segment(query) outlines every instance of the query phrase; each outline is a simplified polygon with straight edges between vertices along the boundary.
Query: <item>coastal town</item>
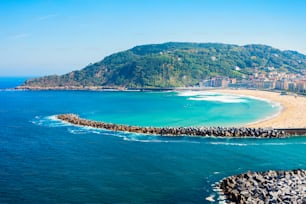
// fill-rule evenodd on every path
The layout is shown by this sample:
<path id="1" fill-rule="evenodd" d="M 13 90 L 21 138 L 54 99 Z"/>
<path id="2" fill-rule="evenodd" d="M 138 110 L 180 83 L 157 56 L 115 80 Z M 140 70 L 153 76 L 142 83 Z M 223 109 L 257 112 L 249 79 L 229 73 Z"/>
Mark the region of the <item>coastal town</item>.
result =
<path id="1" fill-rule="evenodd" d="M 0 204 L 75 203 L 124 204 L 306 204 L 306 25 L 306 0 L 179 0 L 175 1 L 147 0 L 0 0 L 0 145 Z"/>
<path id="2" fill-rule="evenodd" d="M 231 78 L 227 77 L 219 76 L 209 78 L 211 79 L 201 81 L 198 85 L 201 87 L 235 88 L 259 89 L 262 90 L 276 90 L 292 92 L 300 94 L 306 94 L 306 70 L 303 70 L 301 74 L 288 73 L 284 72 L 276 71 L 275 67 L 269 67 L 261 69 L 254 69 L 254 73 L 247 75 L 243 75 L 242 79 Z M 241 69 L 239 67 L 235 67 L 236 71 Z"/>

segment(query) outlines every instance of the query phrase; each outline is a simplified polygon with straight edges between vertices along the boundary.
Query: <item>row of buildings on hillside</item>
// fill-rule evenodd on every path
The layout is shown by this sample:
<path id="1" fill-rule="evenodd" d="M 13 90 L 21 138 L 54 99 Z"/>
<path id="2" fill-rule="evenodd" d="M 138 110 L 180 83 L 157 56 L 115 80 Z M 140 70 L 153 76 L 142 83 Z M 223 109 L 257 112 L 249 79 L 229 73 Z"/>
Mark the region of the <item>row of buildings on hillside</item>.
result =
<path id="1" fill-rule="evenodd" d="M 215 87 L 224 88 L 228 87 L 235 88 L 245 88 L 260 89 L 264 89 L 268 90 L 275 89 L 284 91 L 288 91 L 306 94 L 306 72 L 303 74 L 290 74 L 275 72 L 270 72 L 266 74 L 256 73 L 243 77 L 243 79 L 239 80 L 235 78 L 224 77 L 220 76 L 212 77 L 210 79 L 201 81 L 199 84 L 200 87 Z"/>

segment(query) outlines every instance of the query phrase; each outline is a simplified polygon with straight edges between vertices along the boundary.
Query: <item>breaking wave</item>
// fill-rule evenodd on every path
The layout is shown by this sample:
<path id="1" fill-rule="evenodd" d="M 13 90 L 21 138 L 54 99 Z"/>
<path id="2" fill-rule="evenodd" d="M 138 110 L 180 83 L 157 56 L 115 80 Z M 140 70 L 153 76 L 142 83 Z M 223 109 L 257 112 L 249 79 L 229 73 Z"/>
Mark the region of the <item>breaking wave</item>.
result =
<path id="1" fill-rule="evenodd" d="M 213 96 L 206 96 L 196 97 L 192 97 L 188 98 L 188 100 L 205 101 L 217 102 L 228 103 L 238 103 L 249 102 L 245 99 L 243 99 L 239 97 L 231 96 L 215 95 Z"/>
<path id="2" fill-rule="evenodd" d="M 203 101 L 217 102 L 226 103 L 247 103 L 248 101 L 248 97 L 238 95 L 226 94 L 221 94 L 212 92 L 202 91 L 184 91 L 182 92 L 178 92 L 177 95 L 180 96 L 189 97 L 188 100 Z"/>
<path id="3" fill-rule="evenodd" d="M 51 115 L 53 116 L 35 116 L 34 119 L 30 120 L 31 123 L 39 126 L 50 127 L 59 127 L 71 125 L 67 123 L 60 120 L 56 118 L 56 115 Z"/>

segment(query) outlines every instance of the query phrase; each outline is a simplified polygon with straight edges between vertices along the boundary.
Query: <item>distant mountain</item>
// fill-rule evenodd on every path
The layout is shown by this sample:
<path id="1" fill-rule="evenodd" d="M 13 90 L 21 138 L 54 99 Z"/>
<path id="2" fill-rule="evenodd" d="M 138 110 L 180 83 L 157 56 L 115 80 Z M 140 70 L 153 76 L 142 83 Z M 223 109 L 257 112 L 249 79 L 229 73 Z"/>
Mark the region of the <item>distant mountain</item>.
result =
<path id="1" fill-rule="evenodd" d="M 197 84 L 200 80 L 207 79 L 212 76 L 224 76 L 240 78 L 245 74 L 249 74 L 253 73 L 255 69 L 267 69 L 268 68 L 286 72 L 299 73 L 306 68 L 306 56 L 300 53 L 293 51 L 283 51 L 264 45 L 249 45 L 241 46 L 228 44 L 208 43 L 180 43 L 170 42 L 168 43 L 137 46 L 131 49 L 113 54 L 96 63 L 87 66 L 79 71 L 75 71 L 59 76 L 55 75 L 32 79 L 25 82 L 23 86 L 30 87 L 58 87 L 81 86 L 127 87 L 132 88 L 169 87 L 188 86 Z"/>

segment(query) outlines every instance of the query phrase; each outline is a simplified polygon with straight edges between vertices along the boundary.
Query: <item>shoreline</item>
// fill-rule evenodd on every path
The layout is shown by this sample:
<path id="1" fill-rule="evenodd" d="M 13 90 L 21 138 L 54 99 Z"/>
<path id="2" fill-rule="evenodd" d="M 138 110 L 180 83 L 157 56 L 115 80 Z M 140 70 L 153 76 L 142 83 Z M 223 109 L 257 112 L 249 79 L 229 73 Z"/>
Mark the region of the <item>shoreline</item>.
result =
<path id="1" fill-rule="evenodd" d="M 257 127 L 266 128 L 306 128 L 306 97 L 301 96 L 287 95 L 280 95 L 280 93 L 268 91 L 256 90 L 241 89 L 237 90 L 229 89 L 217 89 L 212 92 L 238 95 L 242 96 L 253 97 L 264 100 L 267 100 L 273 103 L 280 104 L 282 109 L 276 114 L 270 117 L 257 121 L 247 124 L 246 123 L 245 127 L 259 128 Z"/>
<path id="2" fill-rule="evenodd" d="M 48 87 L 35 87 L 19 86 L 14 89 L 17 90 L 44 91 L 51 91 L 55 90 L 60 91 L 128 91 L 126 92 L 133 91 L 173 91 L 177 92 L 186 91 L 209 91 L 217 93 L 232 94 L 234 95 L 250 97 L 258 100 L 262 100 L 267 101 L 281 106 L 279 112 L 275 114 L 265 118 L 249 123 L 242 125 L 243 127 L 258 128 L 306 128 L 306 97 L 299 95 L 280 95 L 280 93 L 275 91 L 256 90 L 250 89 L 227 89 L 217 88 L 183 87 L 155 88 L 142 88 L 128 89 L 121 87 L 113 87 L 91 86 L 82 86 L 84 87 L 76 86 Z"/>

